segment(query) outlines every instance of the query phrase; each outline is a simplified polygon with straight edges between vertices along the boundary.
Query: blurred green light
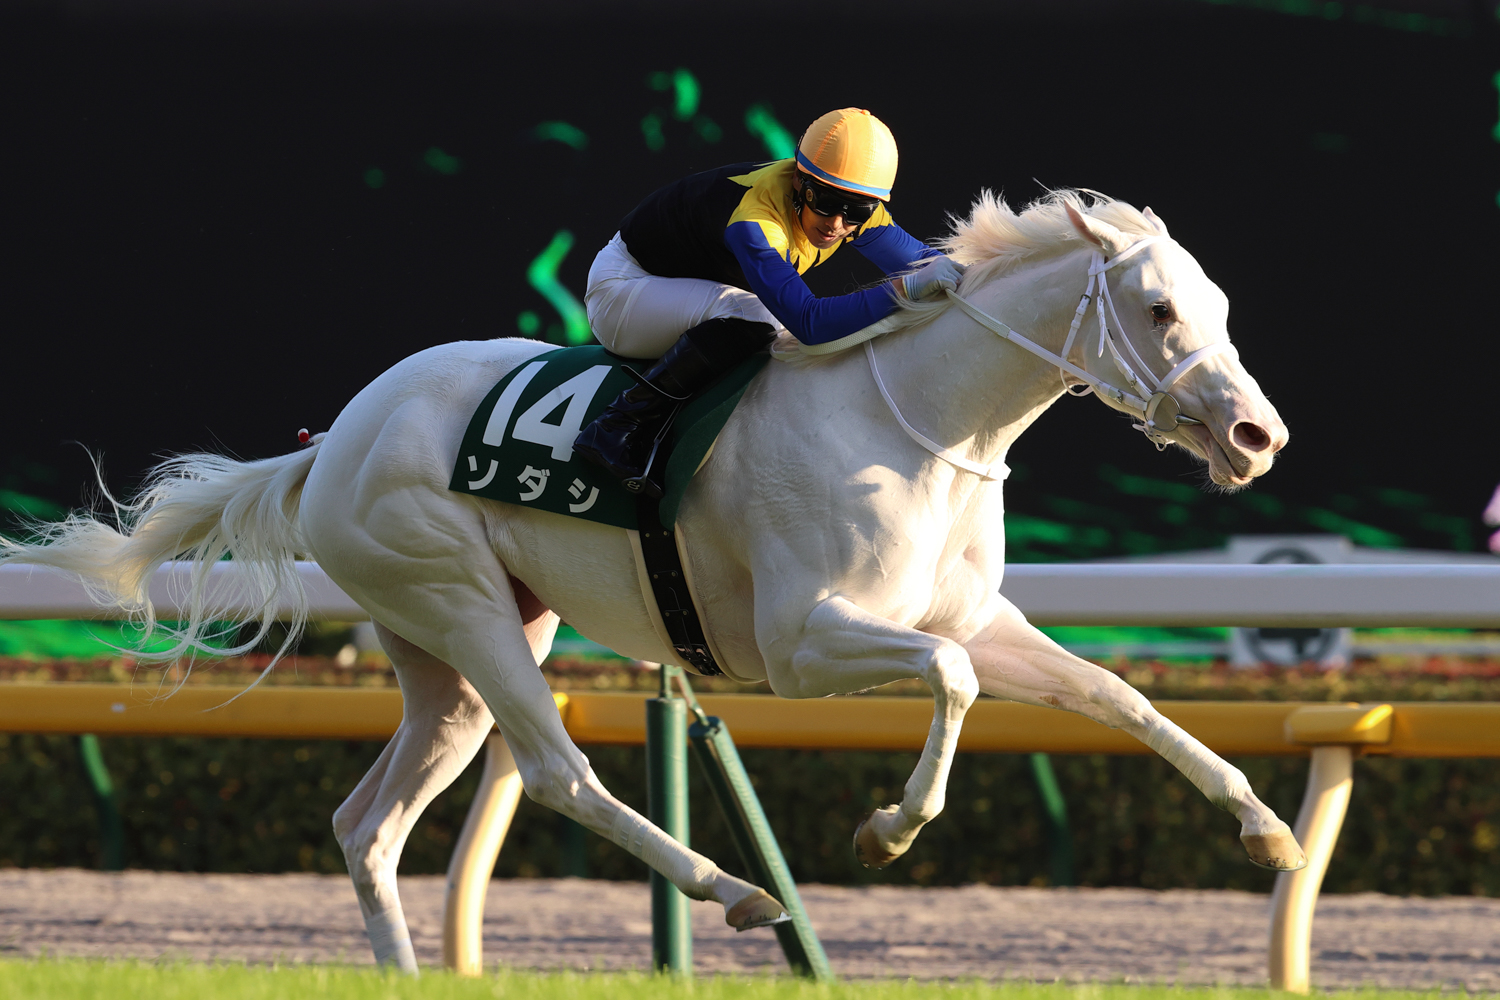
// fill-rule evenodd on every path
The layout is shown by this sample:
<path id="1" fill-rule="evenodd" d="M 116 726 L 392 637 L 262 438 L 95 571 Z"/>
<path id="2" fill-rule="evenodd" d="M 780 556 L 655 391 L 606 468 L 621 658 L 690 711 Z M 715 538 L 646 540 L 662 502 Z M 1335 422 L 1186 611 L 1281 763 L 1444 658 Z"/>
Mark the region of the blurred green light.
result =
<path id="1" fill-rule="evenodd" d="M 665 138 L 662 128 L 662 120 L 656 113 L 649 113 L 641 121 L 641 129 L 646 146 L 653 152 L 662 150 L 665 145 Z"/>
<path id="2" fill-rule="evenodd" d="M 586 134 L 580 129 L 564 121 L 553 121 L 539 124 L 533 130 L 532 135 L 539 141 L 558 141 L 576 150 L 581 151 L 587 148 L 589 140 Z"/>
<path id="3" fill-rule="evenodd" d="M 723 129 L 709 117 L 700 114 L 694 121 L 694 127 L 699 137 L 709 144 L 715 144 L 723 139 Z"/>
<path id="4" fill-rule="evenodd" d="M 424 163 L 436 172 L 446 176 L 450 176 L 457 173 L 462 165 L 460 160 L 437 147 L 430 147 L 424 155 Z"/>
<path id="5" fill-rule="evenodd" d="M 670 74 L 664 71 L 660 71 L 652 73 L 648 77 L 648 85 L 651 89 L 659 91 L 666 91 L 671 87 L 672 83 Z"/>
<path id="6" fill-rule="evenodd" d="M 534 311 L 522 311 L 517 318 L 517 327 L 524 336 L 533 336 L 541 329 L 541 319 Z"/>
<path id="7" fill-rule="evenodd" d="M 1300 17 L 1314 17 L 1329 21 L 1351 21 L 1358 24 L 1371 25 L 1389 29 L 1447 37 L 1467 37 L 1472 31 L 1463 19 L 1387 9 L 1363 3 L 1346 4 L 1337 0 L 1198 0 L 1212 6 L 1247 8 Z M 1495 14 L 1500 19 L 1500 7 Z"/>
<path id="8" fill-rule="evenodd" d="M 1305 522 L 1326 532 L 1345 535 L 1357 545 L 1378 548 L 1401 548 L 1405 540 L 1400 536 L 1377 527 L 1362 523 L 1323 508 L 1307 507 L 1300 513 Z"/>
<path id="9" fill-rule="evenodd" d="M 1317 151 L 1327 153 L 1344 153 L 1349 151 L 1350 141 L 1346 134 L 1319 132 L 1311 136 L 1311 145 Z"/>
<path id="10" fill-rule="evenodd" d="M 593 339 L 584 308 L 556 277 L 557 271 L 573 246 L 574 238 L 569 230 L 559 230 L 545 249 L 528 267 L 527 280 L 532 287 L 546 298 L 563 320 L 562 338 L 570 346 L 586 345 Z"/>
<path id="11" fill-rule="evenodd" d="M 1500 120 L 1492 129 L 1492 137 L 1498 142 L 1500 142 Z M 1500 94 L 1500 72 L 1497 72 L 1492 79 L 1492 84 L 1496 89 L 1498 94 Z"/>
<path id="12" fill-rule="evenodd" d="M 701 94 L 699 85 L 693 74 L 685 68 L 679 68 L 672 73 L 673 86 L 675 91 L 675 100 L 674 117 L 681 121 L 691 120 L 698 110 Z"/>
<path id="13" fill-rule="evenodd" d="M 1109 464 L 1102 464 L 1097 471 L 1098 477 L 1124 494 L 1164 500 L 1180 504 L 1193 504 L 1202 499 L 1203 495 L 1197 488 L 1182 483 L 1128 474 Z"/>
<path id="14" fill-rule="evenodd" d="M 364 172 L 363 178 L 366 185 L 371 189 L 379 189 L 384 186 L 387 177 L 382 169 L 372 167 Z"/>
<path id="15" fill-rule="evenodd" d="M 67 510 L 50 501 L 9 489 L 0 488 L 0 513 L 20 514 L 23 518 L 42 520 L 60 520 L 68 514 Z"/>
<path id="16" fill-rule="evenodd" d="M 795 151 L 794 139 L 773 115 L 769 106 L 765 104 L 754 104 L 746 111 L 744 120 L 747 130 L 762 141 L 771 157 L 775 159 L 784 159 L 792 157 Z"/>
<path id="17" fill-rule="evenodd" d="M 1162 521 L 1175 526 L 1181 526 L 1186 524 L 1191 520 L 1192 514 L 1186 507 L 1175 504 L 1165 504 L 1158 508 L 1158 516 Z"/>

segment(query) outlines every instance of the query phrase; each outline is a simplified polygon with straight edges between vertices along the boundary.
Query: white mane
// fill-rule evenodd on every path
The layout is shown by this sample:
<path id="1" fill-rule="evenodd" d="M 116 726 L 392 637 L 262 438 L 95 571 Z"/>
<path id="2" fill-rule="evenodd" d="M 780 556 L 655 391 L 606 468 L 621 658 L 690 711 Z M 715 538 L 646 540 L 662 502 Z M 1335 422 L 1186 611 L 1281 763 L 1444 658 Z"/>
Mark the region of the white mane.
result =
<path id="1" fill-rule="evenodd" d="M 1066 206 L 1134 235 L 1155 235 L 1158 229 L 1135 207 L 1092 190 L 1063 188 L 1051 191 L 1028 204 L 1018 213 L 991 190 L 983 190 L 972 206 L 968 218 L 950 217 L 951 231 L 938 245 L 960 263 L 970 266 L 959 288 L 976 287 L 1021 264 L 1044 259 L 1079 249 L 1085 242 L 1067 217 Z M 902 331 L 932 320 L 952 305 L 945 296 L 925 302 L 901 302 L 901 312 L 905 314 L 897 329 Z"/>
<path id="2" fill-rule="evenodd" d="M 1023 261 L 1051 256 L 1075 249 L 1082 240 L 1066 215 L 1067 206 L 1131 234 L 1153 235 L 1158 231 L 1142 213 L 1131 205 L 1087 189 L 1057 189 L 1036 200 L 1017 213 L 993 192 L 984 189 L 973 205 L 967 219 L 950 217 L 952 231 L 939 245 L 961 263 L 970 265 L 976 272 L 965 279 L 983 281 L 994 272 L 1005 270 Z"/>
<path id="3" fill-rule="evenodd" d="M 992 190 L 982 190 L 966 218 L 950 216 L 951 232 L 938 243 L 940 248 L 968 267 L 959 289 L 976 287 L 1019 265 L 1079 249 L 1085 242 L 1068 219 L 1066 205 L 1132 235 L 1155 235 L 1158 231 L 1136 207 L 1091 190 L 1064 188 L 1050 191 L 1017 212 Z M 946 296 L 922 302 L 901 301 L 891 333 L 907 331 L 936 319 L 952 305 Z M 803 355 L 790 335 L 783 333 L 774 348 L 774 353 L 801 366 L 839 355 Z"/>

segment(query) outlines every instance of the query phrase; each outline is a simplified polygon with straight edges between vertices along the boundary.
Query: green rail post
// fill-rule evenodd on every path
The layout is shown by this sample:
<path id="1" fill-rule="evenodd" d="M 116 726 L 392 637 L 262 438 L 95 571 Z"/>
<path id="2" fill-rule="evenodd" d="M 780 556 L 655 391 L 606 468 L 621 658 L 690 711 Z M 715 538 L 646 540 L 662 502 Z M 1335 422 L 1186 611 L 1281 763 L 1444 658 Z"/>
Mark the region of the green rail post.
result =
<path id="1" fill-rule="evenodd" d="M 585 827 L 568 817 L 558 814 L 561 827 L 561 872 L 565 877 L 588 878 L 587 844 Z"/>
<path id="2" fill-rule="evenodd" d="M 661 668 L 661 687 L 659 697 L 646 701 L 646 738 L 648 818 L 666 833 L 685 845 L 689 844 L 686 719 L 686 704 L 673 695 L 670 683 L 682 668 L 663 664 Z M 652 918 L 653 968 L 685 977 L 692 974 L 692 938 L 688 899 L 665 877 L 652 869 L 650 875 Z"/>
<path id="3" fill-rule="evenodd" d="M 794 881 L 725 723 L 704 713 L 683 676 L 677 678 L 697 720 L 688 729 L 690 739 L 752 881 L 773 894 L 791 919 L 773 927 L 790 966 L 796 974 L 827 983 L 835 978 L 825 952 L 803 906 Z"/>
<path id="4" fill-rule="evenodd" d="M 102 757 L 102 752 L 96 736 L 92 734 L 80 734 L 74 740 L 83 769 L 88 780 L 99 824 L 101 852 L 101 871 L 119 871 L 124 869 L 124 839 L 122 818 L 115 800 L 112 779 Z"/>
<path id="5" fill-rule="evenodd" d="M 1049 860 L 1049 880 L 1053 886 L 1071 886 L 1076 884 L 1073 847 L 1066 805 L 1048 755 L 1044 753 L 1032 753 L 1030 757 L 1031 768 L 1047 821 Z"/>

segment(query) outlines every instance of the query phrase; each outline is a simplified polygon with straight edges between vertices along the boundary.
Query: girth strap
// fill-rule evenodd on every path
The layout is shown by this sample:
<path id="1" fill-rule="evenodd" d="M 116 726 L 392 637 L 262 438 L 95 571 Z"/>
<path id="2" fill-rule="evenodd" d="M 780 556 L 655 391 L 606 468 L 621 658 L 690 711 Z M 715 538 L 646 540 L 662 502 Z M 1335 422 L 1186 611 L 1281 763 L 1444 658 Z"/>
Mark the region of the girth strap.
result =
<path id="1" fill-rule="evenodd" d="M 676 653 L 702 675 L 718 676 L 723 674 L 708 645 L 702 624 L 689 592 L 673 529 L 664 527 L 660 521 L 658 500 L 644 497 L 638 502 L 639 536 L 645 569 L 666 631 Z"/>

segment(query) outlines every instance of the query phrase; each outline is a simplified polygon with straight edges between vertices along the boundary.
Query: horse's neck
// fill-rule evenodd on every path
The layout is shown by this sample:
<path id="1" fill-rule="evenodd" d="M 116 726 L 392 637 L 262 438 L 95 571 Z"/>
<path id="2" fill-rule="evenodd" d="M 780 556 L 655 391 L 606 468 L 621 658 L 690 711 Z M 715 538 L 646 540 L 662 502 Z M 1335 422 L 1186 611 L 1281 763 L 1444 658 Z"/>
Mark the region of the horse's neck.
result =
<path id="1" fill-rule="evenodd" d="M 1057 367 L 1007 343 L 954 307 L 924 330 L 891 338 L 877 350 L 884 379 L 905 418 L 930 437 L 976 461 L 988 463 L 1000 459 L 1023 430 L 1063 393 Z M 1073 314 L 1087 279 L 1087 253 L 1073 253 L 995 278 L 968 296 L 978 307 L 1054 353 L 1060 352 Z"/>

